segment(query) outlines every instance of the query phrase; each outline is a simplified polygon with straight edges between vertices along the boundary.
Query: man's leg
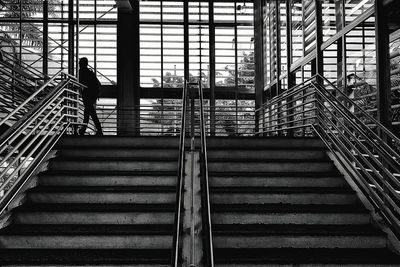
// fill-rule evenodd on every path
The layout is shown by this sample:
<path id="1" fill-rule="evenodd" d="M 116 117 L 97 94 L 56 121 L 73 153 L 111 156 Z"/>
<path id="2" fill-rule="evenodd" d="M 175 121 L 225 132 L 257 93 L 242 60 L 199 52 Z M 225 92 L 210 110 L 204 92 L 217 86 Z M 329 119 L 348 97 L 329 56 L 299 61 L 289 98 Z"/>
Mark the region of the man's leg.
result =
<path id="1" fill-rule="evenodd" d="M 84 114 L 83 125 L 79 132 L 80 135 L 84 135 L 86 130 L 89 119 L 90 113 L 90 105 L 89 105 L 85 103 L 84 106 Z"/>
<path id="2" fill-rule="evenodd" d="M 98 118 L 95 107 L 95 104 L 91 105 L 91 108 L 92 106 L 90 113 L 90 114 L 93 121 L 96 127 L 97 132 L 96 133 L 97 135 L 101 135 L 103 134 L 102 131 L 101 124 Z"/>

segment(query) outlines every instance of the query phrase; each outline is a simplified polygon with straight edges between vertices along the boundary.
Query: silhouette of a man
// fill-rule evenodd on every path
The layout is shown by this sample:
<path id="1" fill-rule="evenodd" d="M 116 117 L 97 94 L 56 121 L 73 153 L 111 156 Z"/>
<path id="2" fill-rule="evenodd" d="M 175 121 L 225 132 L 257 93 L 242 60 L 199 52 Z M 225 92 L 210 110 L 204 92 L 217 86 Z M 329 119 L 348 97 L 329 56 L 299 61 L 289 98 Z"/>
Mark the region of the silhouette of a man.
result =
<path id="1" fill-rule="evenodd" d="M 89 120 L 89 116 L 91 117 L 95 125 L 97 130 L 96 135 L 103 135 L 101 125 L 95 110 L 96 101 L 99 96 L 100 83 L 95 75 L 92 71 L 88 69 L 88 60 L 85 56 L 79 60 L 79 82 L 88 87 L 83 90 L 82 95 L 84 106 L 84 121 L 83 119 L 84 126 L 80 129 L 79 134 L 84 136 L 87 126 Z"/>

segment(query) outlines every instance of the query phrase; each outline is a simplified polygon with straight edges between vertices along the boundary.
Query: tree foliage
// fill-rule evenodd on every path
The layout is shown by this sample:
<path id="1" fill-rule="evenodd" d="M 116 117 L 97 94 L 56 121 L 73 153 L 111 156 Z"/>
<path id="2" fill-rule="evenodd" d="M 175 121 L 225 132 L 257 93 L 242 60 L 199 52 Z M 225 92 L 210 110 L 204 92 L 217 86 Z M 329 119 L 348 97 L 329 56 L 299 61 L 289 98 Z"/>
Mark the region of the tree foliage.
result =
<path id="1" fill-rule="evenodd" d="M 242 134 L 249 134 L 253 133 L 254 117 L 253 102 L 242 100 L 238 100 L 238 104 L 235 100 L 217 100 L 217 106 L 215 112 L 215 127 L 218 134 L 236 135 L 238 131 Z M 151 122 L 158 124 L 162 124 L 166 132 L 177 133 L 180 120 L 177 120 L 177 114 L 179 114 L 182 104 L 180 99 L 163 99 L 165 100 L 158 99 L 153 112 Z M 255 69 L 254 58 L 254 52 L 246 53 L 244 51 L 243 56 L 238 65 L 238 87 L 243 88 L 254 87 L 254 73 Z M 182 88 L 183 84 L 183 77 L 171 74 L 169 71 L 162 77 L 163 88 Z M 235 67 L 229 64 L 225 68 L 229 76 L 223 80 L 215 85 L 235 85 Z M 201 75 L 201 82 L 203 87 L 209 87 L 209 77 L 204 71 Z M 190 83 L 198 82 L 199 76 L 195 76 L 190 73 L 189 78 Z M 161 87 L 161 82 L 153 77 L 153 87 Z"/>
<path id="2" fill-rule="evenodd" d="M 19 40 L 24 45 L 32 46 L 42 50 L 43 46 L 43 31 L 35 24 L 27 22 L 23 22 L 21 25 L 21 30 L 19 23 L 9 23 L 0 26 L 0 46 L 16 47 L 19 43 L 14 40 Z M 17 19 L 21 18 L 22 20 L 32 18 L 38 14 L 43 13 L 43 0 L 0 0 L 0 12 L 5 19 Z M 48 11 L 50 16 L 56 16 L 56 10 L 61 1 L 62 0 L 48 0 Z"/>

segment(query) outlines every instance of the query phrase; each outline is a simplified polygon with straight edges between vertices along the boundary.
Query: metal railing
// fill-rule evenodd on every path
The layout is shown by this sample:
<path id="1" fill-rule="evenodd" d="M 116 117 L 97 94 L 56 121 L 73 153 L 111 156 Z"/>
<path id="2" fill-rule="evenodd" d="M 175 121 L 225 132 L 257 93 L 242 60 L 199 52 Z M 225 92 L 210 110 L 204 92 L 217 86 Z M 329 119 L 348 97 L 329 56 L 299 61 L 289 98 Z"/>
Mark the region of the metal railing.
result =
<path id="1" fill-rule="evenodd" d="M 198 85 L 199 90 L 200 114 L 200 125 L 201 147 L 201 166 L 202 188 L 201 192 L 202 192 L 203 226 L 203 230 L 205 234 L 205 264 L 206 266 L 213 267 L 214 265 L 214 256 L 213 252 L 211 215 L 210 200 L 208 162 L 207 148 L 206 135 L 206 130 L 204 110 L 204 105 L 203 107 L 204 100 L 202 86 L 200 81 Z"/>
<path id="2" fill-rule="evenodd" d="M 2 52 L 3 60 L 0 61 L 0 93 L 2 96 L 0 99 L 0 112 L 1 114 L 0 119 L 15 109 L 34 93 L 35 97 L 31 98 L 29 102 L 26 102 L 22 109 L 18 109 L 18 111 L 12 113 L 16 120 L 20 118 L 54 87 L 56 86 L 58 81 L 53 80 L 45 76 L 41 73 L 23 63 L 16 61 L 9 53 Z M 46 83 L 45 81 L 50 79 L 50 82 Z"/>
<path id="3" fill-rule="evenodd" d="M 9 66 L 7 67 L 13 68 L 16 73 L 32 81 L 38 81 L 38 82 L 46 80 L 50 78 L 51 77 L 48 77 L 44 74 L 31 65 L 26 63 L 20 59 L 17 58 L 13 55 L 7 52 L 3 51 L 2 50 L 3 61 L 4 65 Z"/>
<path id="4" fill-rule="evenodd" d="M 53 77 L 48 77 L 29 65 L 16 59 L 10 54 L 2 51 L 3 59 L 0 63 L 0 93 L 2 96 L 0 99 L 0 124 L 6 124 L 10 127 L 25 115 L 31 109 L 44 98 L 62 82 L 67 77 L 70 79 L 76 79 L 72 76 L 70 76 L 62 71 L 57 72 Z M 89 123 L 89 131 L 93 131 L 94 128 L 93 123 Z M 83 109 L 78 110 L 80 116 L 83 116 Z"/>
<path id="5" fill-rule="evenodd" d="M 16 108 L 7 114 L 0 122 L 0 127 L 4 125 L 11 126 L 0 137 L 0 214 L 6 210 L 9 204 L 24 185 L 39 167 L 41 162 L 43 162 L 51 149 L 60 137 L 65 133 L 75 133 L 74 125 L 79 124 L 78 119 L 81 113 L 80 90 L 84 86 L 77 82 L 75 78 L 64 73 L 59 72 Z M 46 87 L 51 87 L 51 90 L 20 118 L 15 120 L 14 115 L 23 110 L 27 110 L 26 106 L 41 92 L 47 91 Z M 54 87 L 53 81 L 60 80 Z"/>
<path id="6" fill-rule="evenodd" d="M 175 267 L 179 267 L 179 238 L 181 230 L 181 221 L 182 199 L 183 183 L 183 179 L 185 175 L 185 142 L 186 116 L 185 116 L 187 109 L 187 85 L 186 82 L 183 89 L 182 98 L 181 121 L 179 148 L 178 172 L 177 185 L 176 200 L 176 204 L 174 224 L 174 229 L 172 249 L 171 266 Z"/>
<path id="7" fill-rule="evenodd" d="M 184 165 L 185 159 L 185 136 L 190 137 L 192 152 L 195 148 L 195 137 L 200 135 L 201 169 L 200 167 L 201 183 L 202 215 L 204 244 L 204 256 L 205 266 L 214 267 L 212 237 L 209 183 L 206 138 L 203 91 L 200 83 L 190 83 L 185 82 L 183 91 L 181 120 L 180 137 L 180 144 L 178 170 L 179 170 L 176 203 L 175 223 L 173 243 L 173 247 L 172 266 L 177 267 L 179 264 L 179 241 L 181 222 L 181 212 L 182 200 L 183 180 L 185 173 L 185 169 Z M 190 266 L 195 266 L 195 225 L 191 224 L 191 261 Z M 198 93 L 198 103 L 195 99 L 195 93 Z M 194 209 L 192 205 L 191 215 L 194 216 Z M 195 125 L 198 125 L 199 131 L 196 131 Z M 194 223 L 196 219 L 192 218 L 191 221 Z M 193 91 L 197 88 L 198 92 Z M 192 194 L 192 202 L 194 198 Z"/>
<path id="8" fill-rule="evenodd" d="M 396 234 L 400 236 L 400 157 L 398 152 L 400 147 L 400 141 L 397 137 L 360 107 L 343 92 L 338 89 L 324 77 L 318 75 L 272 99 L 257 111 L 259 115 L 260 135 L 297 136 L 319 136 L 325 143 L 335 157 L 347 170 L 353 180 L 375 208 L 382 216 Z M 366 121 L 371 122 L 377 126 L 372 129 L 366 125 Z"/>
<path id="9" fill-rule="evenodd" d="M 132 114 L 133 111 L 138 113 L 137 119 L 132 119 L 130 123 L 133 125 L 140 125 L 139 131 L 141 135 L 150 135 L 179 136 L 180 130 L 182 104 L 162 104 L 158 102 L 154 103 L 148 103 L 135 106 L 130 109 L 123 109 L 117 110 L 115 104 L 98 104 L 96 108 L 99 119 L 102 125 L 104 134 L 109 135 L 117 135 L 117 118 L 118 114 Z M 255 131 L 255 108 L 249 106 L 223 105 L 210 107 L 207 100 L 203 100 L 204 110 L 204 119 L 205 131 L 207 135 L 226 136 L 247 136 L 254 135 Z M 196 134 L 200 134 L 199 119 L 197 115 L 195 128 Z M 214 119 L 211 119 L 211 113 L 214 113 Z M 197 107 L 199 105 L 198 100 L 196 100 Z"/>

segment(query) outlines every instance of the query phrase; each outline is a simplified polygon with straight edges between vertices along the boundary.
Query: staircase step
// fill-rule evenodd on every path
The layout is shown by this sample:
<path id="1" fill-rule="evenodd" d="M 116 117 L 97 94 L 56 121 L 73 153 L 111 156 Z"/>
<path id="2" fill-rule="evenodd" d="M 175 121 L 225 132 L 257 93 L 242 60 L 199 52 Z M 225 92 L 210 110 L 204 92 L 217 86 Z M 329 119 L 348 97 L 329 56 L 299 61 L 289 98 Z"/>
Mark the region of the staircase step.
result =
<path id="1" fill-rule="evenodd" d="M 0 261 L 3 266 L 77 266 L 120 266 L 165 267 L 170 266 L 170 257 L 171 253 L 170 249 L 2 249 L 0 252 Z"/>
<path id="2" fill-rule="evenodd" d="M 228 205 L 224 204 L 212 204 L 211 208 L 212 222 L 215 224 L 336 224 L 366 224 L 370 223 L 370 216 L 367 210 L 359 205 L 304 205 L 282 204 L 232 204 Z"/>
<path id="3" fill-rule="evenodd" d="M 387 244 L 386 237 L 382 232 L 368 225 L 262 225 L 258 224 L 242 225 L 213 225 L 213 241 L 215 248 L 311 248 L 385 248 Z"/>
<path id="4" fill-rule="evenodd" d="M 229 162 L 209 162 L 208 166 L 211 173 L 216 172 L 220 172 L 224 171 L 227 172 L 244 173 L 261 172 L 297 172 L 301 173 L 320 172 L 333 172 L 337 171 L 336 167 L 332 162 L 310 161 L 305 162 L 301 161 L 289 161 L 281 162 L 283 161 L 271 162 L 255 162 L 231 161 Z"/>
<path id="5" fill-rule="evenodd" d="M 159 204 L 174 203 L 176 199 L 176 187 L 170 186 L 149 186 L 151 187 L 142 186 L 130 187 L 130 186 L 88 187 L 71 186 L 69 187 L 45 187 L 41 186 L 28 191 L 28 201 L 35 203 L 109 203 L 154 204 Z"/>
<path id="6" fill-rule="evenodd" d="M 259 158 L 244 159 L 236 158 L 218 158 L 214 159 L 208 161 L 214 163 L 261 163 L 265 164 L 274 163 L 302 163 L 306 164 L 321 163 L 332 163 L 332 160 L 328 158 L 320 159 L 310 159 L 304 158 L 300 160 L 296 159 L 291 159 L 273 158 L 269 159 Z"/>
<path id="7" fill-rule="evenodd" d="M 173 225 L 155 225 L 148 224 L 144 225 L 13 225 L 5 228 L 0 231 L 0 248 L 37 248 L 78 249 L 119 249 L 127 249 L 131 248 L 150 249 L 171 248 L 172 243 Z"/>
<path id="8" fill-rule="evenodd" d="M 76 147 L 105 147 L 114 148 L 119 147 L 128 148 L 126 147 L 135 148 L 179 148 L 179 137 L 144 136 L 140 137 L 118 136 L 66 136 L 57 144 L 57 148 Z M 209 137 L 207 140 L 207 146 L 211 149 L 216 147 L 221 148 L 239 148 L 250 149 L 263 147 L 266 148 L 326 148 L 325 144 L 320 139 L 312 137 L 301 137 L 297 138 L 287 137 L 228 137 Z M 190 145 L 190 140 L 187 140 L 186 145 Z M 196 144 L 199 145 L 199 140 L 196 140 Z"/>
<path id="9" fill-rule="evenodd" d="M 88 159 L 60 160 L 54 160 L 49 163 L 50 170 L 63 171 L 73 170 L 76 171 L 143 171 L 176 171 L 178 163 L 177 160 L 153 160 L 151 161 L 147 159 L 145 160 L 136 160 L 108 159 L 104 158 L 102 159 L 94 159 L 90 160 Z"/>
<path id="10" fill-rule="evenodd" d="M 321 187 L 323 188 L 315 187 L 261 187 L 251 186 L 235 187 L 231 187 L 225 186 L 227 187 L 210 187 L 211 193 L 226 193 L 224 194 L 233 193 L 253 193 L 258 194 L 267 193 L 265 194 L 278 192 L 287 194 L 308 193 L 350 193 L 352 194 L 356 192 L 349 187 L 335 188 L 337 187 Z"/>
<path id="11" fill-rule="evenodd" d="M 305 137 L 267 137 L 269 138 L 261 137 L 228 137 L 230 138 L 222 137 L 207 137 L 207 147 L 211 150 L 217 148 L 242 149 L 240 148 L 248 149 L 271 148 L 304 148 L 302 149 L 311 148 L 322 148 L 326 149 L 325 145 L 319 138 L 309 137 L 311 138 Z"/>
<path id="12" fill-rule="evenodd" d="M 298 187 L 250 187 L 211 187 L 211 203 L 216 204 L 238 204 L 245 203 L 262 204 L 266 203 L 301 204 L 348 204 L 352 205 L 360 202 L 356 194 L 349 187 L 337 188 Z"/>
<path id="13" fill-rule="evenodd" d="M 77 158 L 111 158 L 116 159 L 120 158 L 139 159 L 147 158 L 148 159 L 166 159 L 173 160 L 177 161 L 179 156 L 179 150 L 176 148 L 163 149 L 155 148 L 109 148 L 99 147 L 95 148 L 91 147 L 78 147 L 76 148 L 66 148 L 59 151 L 57 155 L 58 155 L 60 159 Z"/>
<path id="14" fill-rule="evenodd" d="M 234 187 L 250 186 L 267 187 L 317 187 L 319 188 L 328 187 L 344 187 L 348 185 L 343 177 L 326 174 L 322 174 L 318 176 L 313 176 L 305 174 L 300 176 L 298 173 L 290 175 L 274 174 L 270 174 L 266 173 L 263 175 L 248 176 L 242 175 L 228 175 L 224 176 L 221 174 L 214 174 L 214 176 L 209 175 L 210 183 L 210 187 L 221 187 L 225 186 Z"/>
<path id="15" fill-rule="evenodd" d="M 175 208 L 173 204 L 88 204 L 41 204 L 25 204 L 15 209 L 14 216 L 14 223 L 21 224 L 173 224 Z"/>
<path id="16" fill-rule="evenodd" d="M 306 234 L 312 236 L 316 236 L 328 234 L 333 235 L 361 235 L 368 236 L 383 235 L 382 231 L 370 225 L 323 225 L 325 224 L 317 225 L 307 225 L 289 224 L 285 225 L 277 224 L 245 224 L 247 225 L 239 224 L 213 224 L 212 228 L 213 232 L 213 235 L 248 235 L 252 236 L 281 234 L 290 235 L 302 235 Z"/>
<path id="17" fill-rule="evenodd" d="M 299 249 L 291 248 L 269 249 L 229 249 L 219 248 L 214 251 L 216 266 L 228 266 L 233 267 L 246 266 L 293 266 L 295 263 L 295 266 L 356 266 L 382 266 L 386 265 L 393 266 L 398 266 L 400 259 L 396 254 L 386 249 L 341 249 L 337 248 L 331 249 Z"/>
<path id="18" fill-rule="evenodd" d="M 303 148 L 299 149 L 292 149 L 288 148 L 284 149 L 268 149 L 261 148 L 257 149 L 227 149 L 223 150 L 219 149 L 209 149 L 207 154 L 210 161 L 213 161 L 217 159 L 224 159 L 247 160 L 253 160 L 257 159 L 270 160 L 283 159 L 281 160 L 299 159 L 301 160 L 306 159 L 310 159 L 319 160 L 328 159 L 325 149 L 306 149 Z"/>
<path id="19" fill-rule="evenodd" d="M 71 171 L 63 172 L 56 172 L 50 171 L 39 175 L 39 184 L 45 186 L 176 186 L 177 180 L 177 173 L 175 172 L 168 173 L 164 172 L 115 172 L 108 173 L 104 172 L 75 172 Z"/>
<path id="20" fill-rule="evenodd" d="M 126 234 L 159 235 L 163 235 L 172 234 L 174 229 L 173 224 L 148 224 L 126 225 L 122 225 L 106 224 L 102 225 L 94 224 L 96 225 L 78 224 L 66 224 L 62 225 L 56 224 L 52 225 L 34 224 L 13 224 L 1 229 L 0 230 L 0 235 L 51 235 L 55 234 L 66 235 L 96 235 L 100 234 L 105 235 Z"/>
<path id="21" fill-rule="evenodd" d="M 57 144 L 57 149 L 72 148 L 76 148 L 78 147 L 83 148 L 87 147 L 96 148 L 129 148 L 170 148 L 178 150 L 179 146 L 179 137 L 169 137 L 153 136 L 140 137 L 118 136 L 66 136 L 61 139 Z"/>

